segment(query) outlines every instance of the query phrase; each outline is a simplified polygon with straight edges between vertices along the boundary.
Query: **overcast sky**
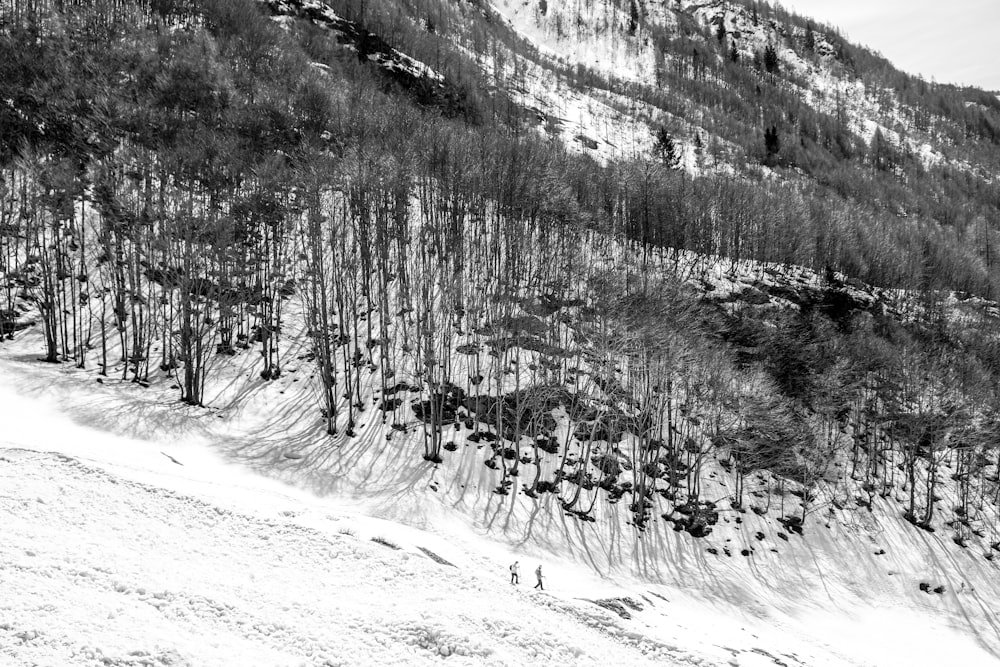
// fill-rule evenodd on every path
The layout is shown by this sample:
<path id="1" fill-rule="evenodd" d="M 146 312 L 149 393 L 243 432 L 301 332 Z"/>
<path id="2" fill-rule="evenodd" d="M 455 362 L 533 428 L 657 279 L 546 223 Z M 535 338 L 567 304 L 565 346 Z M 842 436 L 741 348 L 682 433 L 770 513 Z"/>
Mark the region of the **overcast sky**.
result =
<path id="1" fill-rule="evenodd" d="M 970 84 L 993 91 L 1000 91 L 1000 44 L 996 39 L 1000 24 L 1000 0 L 781 0 L 781 5 L 795 13 L 837 26 L 853 42 L 865 45 L 881 53 L 902 70 L 944 83 Z"/>

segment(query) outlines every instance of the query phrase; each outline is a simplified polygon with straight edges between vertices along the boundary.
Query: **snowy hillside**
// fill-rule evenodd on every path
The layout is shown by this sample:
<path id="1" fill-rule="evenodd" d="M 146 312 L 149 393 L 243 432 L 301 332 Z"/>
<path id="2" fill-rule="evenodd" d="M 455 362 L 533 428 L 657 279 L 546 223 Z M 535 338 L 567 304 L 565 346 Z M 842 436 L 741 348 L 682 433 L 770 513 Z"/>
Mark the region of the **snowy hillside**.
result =
<path id="1" fill-rule="evenodd" d="M 246 423 L 226 409 L 200 413 L 160 403 L 134 385 L 94 386 L 92 374 L 39 364 L 17 346 L 5 345 L 0 363 L 0 402 L 4 407 L 4 429 L 0 441 L 0 514 L 5 536 L 0 549 L 0 656 L 13 664 L 225 665 L 476 664 L 514 665 L 554 660 L 576 664 L 859 666 L 992 664 L 1000 647 L 992 608 L 998 592 L 995 568 L 931 534 L 914 533 L 880 511 L 867 520 L 851 515 L 831 516 L 807 537 L 777 538 L 771 525 L 731 515 L 708 542 L 722 548 L 754 550 L 747 556 L 711 555 L 703 541 L 655 528 L 632 550 L 620 527 L 562 519 L 541 501 L 510 500 L 483 486 L 479 456 L 468 458 L 468 470 L 435 470 L 376 439 L 313 445 L 239 425 L 265 423 L 288 406 L 271 398 L 254 405 L 255 419 Z M 507 564 L 520 559 L 523 583 L 515 589 L 507 582 Z M 546 593 L 531 590 L 536 562 L 544 565 Z M 298 488 L 269 481 L 258 472 L 298 480 Z M 945 589 L 941 595 L 918 590 L 923 581 Z"/>

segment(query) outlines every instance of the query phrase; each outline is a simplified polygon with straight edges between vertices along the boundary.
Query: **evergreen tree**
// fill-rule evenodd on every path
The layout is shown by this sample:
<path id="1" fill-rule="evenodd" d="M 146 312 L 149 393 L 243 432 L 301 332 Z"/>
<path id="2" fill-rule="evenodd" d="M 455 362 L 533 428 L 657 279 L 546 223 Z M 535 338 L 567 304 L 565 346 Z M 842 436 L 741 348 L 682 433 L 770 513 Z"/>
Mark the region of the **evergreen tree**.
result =
<path id="1" fill-rule="evenodd" d="M 765 144 L 765 152 L 766 154 L 765 163 L 769 165 L 773 165 L 776 157 L 780 150 L 780 140 L 777 127 L 773 125 L 765 130 L 764 138 Z"/>
<path id="2" fill-rule="evenodd" d="M 778 74 L 780 65 L 777 53 L 773 45 L 769 43 L 765 49 L 763 59 L 764 69 L 770 74 Z"/>
<path id="3" fill-rule="evenodd" d="M 870 153 L 871 163 L 874 168 L 879 171 L 892 171 L 895 167 L 897 159 L 895 150 L 893 146 L 885 137 L 880 128 L 876 130 L 870 144 Z"/>
<path id="4" fill-rule="evenodd" d="M 805 45 L 806 51 L 810 53 L 814 53 L 816 43 L 812 23 L 808 21 L 805 36 Z"/>
<path id="5" fill-rule="evenodd" d="M 674 139 L 665 127 L 661 126 L 657 131 L 654 147 L 654 152 L 664 165 L 670 168 L 676 167 L 679 163 L 680 155 Z"/>

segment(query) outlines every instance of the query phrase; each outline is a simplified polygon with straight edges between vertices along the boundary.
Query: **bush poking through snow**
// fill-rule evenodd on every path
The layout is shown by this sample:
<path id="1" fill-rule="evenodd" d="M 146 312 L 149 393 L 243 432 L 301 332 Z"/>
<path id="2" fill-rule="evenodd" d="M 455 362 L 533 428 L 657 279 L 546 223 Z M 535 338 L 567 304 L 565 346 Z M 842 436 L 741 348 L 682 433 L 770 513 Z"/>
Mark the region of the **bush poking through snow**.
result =
<path id="1" fill-rule="evenodd" d="M 427 557 L 436 562 L 443 565 L 453 567 L 457 567 L 453 564 L 430 550 L 420 546 L 418 546 L 417 549 L 424 553 Z"/>
<path id="2" fill-rule="evenodd" d="M 717 524 L 719 516 L 714 504 L 710 502 L 695 503 L 691 502 L 677 506 L 672 513 L 662 515 L 665 520 L 674 522 L 674 531 L 686 531 L 694 537 L 700 538 L 709 535 L 712 531 L 711 526 Z"/>
<path id="3" fill-rule="evenodd" d="M 380 536 L 375 536 L 371 538 L 371 541 L 377 543 L 395 550 L 399 550 L 402 548 L 400 546 L 385 538 Z"/>
<path id="4" fill-rule="evenodd" d="M 619 601 L 612 599 L 605 599 L 603 600 L 592 600 L 593 603 L 615 613 L 624 619 L 630 619 L 631 615 Z"/>
<path id="5" fill-rule="evenodd" d="M 642 605 L 631 598 L 625 597 L 613 598 L 606 599 L 590 600 L 595 604 L 615 613 L 625 619 L 630 619 L 631 615 L 626 608 L 630 609 L 635 612 L 639 612 L 643 610 Z"/>
<path id="6" fill-rule="evenodd" d="M 776 520 L 790 533 L 801 535 L 803 534 L 803 525 L 801 517 L 795 516 L 791 516 L 787 517 L 782 517 Z"/>
<path id="7" fill-rule="evenodd" d="M 596 456 L 592 460 L 593 465 L 604 474 L 607 478 L 616 478 L 621 474 L 622 468 L 620 463 L 617 457 L 610 453 Z"/>

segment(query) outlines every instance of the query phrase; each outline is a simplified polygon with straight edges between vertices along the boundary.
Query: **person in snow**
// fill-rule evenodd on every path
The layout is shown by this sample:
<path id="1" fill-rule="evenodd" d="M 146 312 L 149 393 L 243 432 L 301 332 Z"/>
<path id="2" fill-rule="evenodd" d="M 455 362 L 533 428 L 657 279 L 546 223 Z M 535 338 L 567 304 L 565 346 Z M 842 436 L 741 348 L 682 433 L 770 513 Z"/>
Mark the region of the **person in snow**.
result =
<path id="1" fill-rule="evenodd" d="M 511 578 L 511 584 L 518 584 L 519 580 L 518 567 L 519 569 L 518 561 L 516 561 L 510 566 Z"/>
<path id="2" fill-rule="evenodd" d="M 535 571 L 537 582 L 534 588 L 544 590 L 543 583 L 542 566 L 539 564 Z"/>

